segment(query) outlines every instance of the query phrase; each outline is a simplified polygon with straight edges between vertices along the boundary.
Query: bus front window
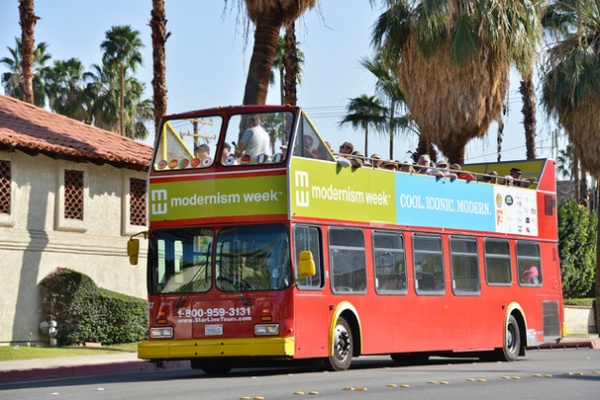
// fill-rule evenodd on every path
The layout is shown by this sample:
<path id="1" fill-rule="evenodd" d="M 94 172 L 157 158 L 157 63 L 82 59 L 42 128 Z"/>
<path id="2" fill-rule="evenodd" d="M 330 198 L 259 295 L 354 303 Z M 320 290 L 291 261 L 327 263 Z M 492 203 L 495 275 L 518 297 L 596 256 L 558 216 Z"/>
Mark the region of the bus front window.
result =
<path id="1" fill-rule="evenodd" d="M 282 289 L 290 285 L 291 277 L 290 248 L 288 234 L 283 225 L 262 225 L 227 228 L 220 231 L 217 238 L 216 255 L 216 285 L 219 290 L 226 291 L 271 290 Z"/>
<path id="2" fill-rule="evenodd" d="M 210 290 L 212 278 L 211 266 L 212 262 L 212 247 L 214 232 L 210 229 L 184 229 L 180 230 L 172 230 L 156 231 L 151 234 L 149 244 L 148 256 L 150 268 L 149 285 L 150 292 L 154 294 L 204 292 Z"/>

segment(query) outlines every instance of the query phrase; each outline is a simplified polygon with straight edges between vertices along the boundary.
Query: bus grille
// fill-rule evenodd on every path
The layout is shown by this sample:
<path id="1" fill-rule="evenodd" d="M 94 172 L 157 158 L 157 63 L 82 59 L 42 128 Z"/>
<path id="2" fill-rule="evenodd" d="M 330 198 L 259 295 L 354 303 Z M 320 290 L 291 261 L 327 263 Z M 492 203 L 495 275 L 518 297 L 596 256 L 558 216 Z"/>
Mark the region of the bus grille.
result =
<path id="1" fill-rule="evenodd" d="M 556 301 L 542 301 L 543 321 L 543 332 L 545 337 L 551 336 L 555 336 L 560 337 L 560 333 L 561 331 L 560 327 L 559 308 L 559 303 Z"/>

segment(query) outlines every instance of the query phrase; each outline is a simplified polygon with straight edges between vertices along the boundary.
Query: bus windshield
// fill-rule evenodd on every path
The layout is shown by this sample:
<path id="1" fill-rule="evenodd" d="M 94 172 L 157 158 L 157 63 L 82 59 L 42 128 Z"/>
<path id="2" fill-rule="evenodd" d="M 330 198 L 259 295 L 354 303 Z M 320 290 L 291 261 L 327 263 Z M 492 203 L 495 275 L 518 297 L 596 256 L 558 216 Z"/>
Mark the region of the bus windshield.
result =
<path id="1" fill-rule="evenodd" d="M 223 291 L 270 290 L 282 289 L 289 286 L 291 279 L 290 251 L 288 233 L 283 225 L 263 225 L 259 226 L 244 226 L 227 228 L 220 231 L 216 243 L 217 254 L 216 279 L 217 288 Z"/>
<path id="2" fill-rule="evenodd" d="M 283 163 L 287 157 L 287 148 L 294 122 L 294 114 L 289 111 L 233 114 L 227 118 L 221 115 L 204 115 L 200 117 L 185 117 L 169 119 L 163 124 L 154 158 L 153 167 L 155 171 L 163 171 L 197 169 L 206 169 L 218 165 L 225 167 L 232 167 L 248 165 L 273 164 Z"/>
<path id="3" fill-rule="evenodd" d="M 182 229 L 180 230 L 161 230 L 153 232 L 150 237 L 148 255 L 150 269 L 149 286 L 150 292 L 155 294 L 166 293 L 207 292 L 211 286 L 212 243 L 213 244 L 214 231 L 210 229 Z"/>

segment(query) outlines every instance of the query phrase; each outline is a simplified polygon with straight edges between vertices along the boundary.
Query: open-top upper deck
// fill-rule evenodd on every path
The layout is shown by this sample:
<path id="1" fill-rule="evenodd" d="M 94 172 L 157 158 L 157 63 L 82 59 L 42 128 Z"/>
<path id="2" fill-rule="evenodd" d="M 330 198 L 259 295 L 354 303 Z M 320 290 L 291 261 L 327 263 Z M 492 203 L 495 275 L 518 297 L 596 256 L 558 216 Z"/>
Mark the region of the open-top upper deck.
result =
<path id="1" fill-rule="evenodd" d="M 478 179 L 471 181 L 378 169 L 368 158 L 352 165 L 340 155 L 334 154 L 302 110 L 297 107 L 275 106 L 242 106 L 211 109 L 166 117 L 158 139 L 150 176 L 150 227 L 166 226 L 296 220 L 354 224 L 452 229 L 556 239 L 555 176 L 553 160 L 543 160 L 467 165 L 462 166 L 463 171 L 470 171 L 477 179 L 493 170 L 502 178 L 515 165 L 522 170 L 524 178 L 533 178 L 531 188 L 484 183 Z M 265 133 L 254 128 L 257 121 Z"/>

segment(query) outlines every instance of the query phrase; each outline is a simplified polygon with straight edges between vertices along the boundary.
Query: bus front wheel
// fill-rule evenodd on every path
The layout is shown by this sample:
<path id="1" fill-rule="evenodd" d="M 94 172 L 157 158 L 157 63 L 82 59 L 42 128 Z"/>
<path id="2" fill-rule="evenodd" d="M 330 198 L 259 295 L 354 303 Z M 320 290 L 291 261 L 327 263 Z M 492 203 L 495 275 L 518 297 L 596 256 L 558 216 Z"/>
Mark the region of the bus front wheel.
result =
<path id="1" fill-rule="evenodd" d="M 340 371 L 347 370 L 351 365 L 354 348 L 352 333 L 351 329 L 347 321 L 341 316 L 337 321 L 335 327 L 332 348 L 333 346 L 333 352 L 331 356 L 330 355 L 326 361 L 328 369 L 335 371 Z"/>

